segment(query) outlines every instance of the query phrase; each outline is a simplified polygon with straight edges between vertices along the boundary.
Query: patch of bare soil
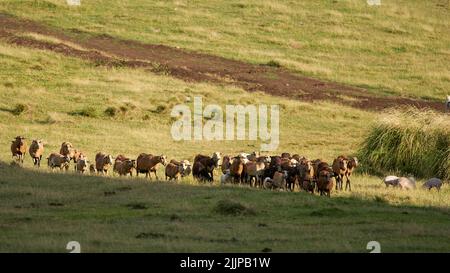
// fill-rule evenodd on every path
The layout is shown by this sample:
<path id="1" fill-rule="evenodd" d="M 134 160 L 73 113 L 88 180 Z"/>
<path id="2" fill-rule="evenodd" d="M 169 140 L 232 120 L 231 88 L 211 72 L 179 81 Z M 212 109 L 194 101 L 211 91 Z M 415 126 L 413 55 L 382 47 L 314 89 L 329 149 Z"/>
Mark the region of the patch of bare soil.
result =
<path id="1" fill-rule="evenodd" d="M 186 81 L 203 82 L 211 82 L 225 84 L 231 83 L 248 91 L 262 91 L 272 95 L 280 96 L 303 101 L 319 101 L 326 100 L 366 110 L 375 110 L 406 105 L 413 105 L 419 108 L 431 108 L 442 112 L 445 111 L 444 103 L 408 98 L 389 96 L 376 96 L 364 89 L 316 79 L 299 75 L 281 67 L 273 67 L 265 65 L 257 65 L 224 58 L 161 45 L 145 44 L 137 41 L 123 40 L 106 35 L 95 35 L 74 29 L 70 30 L 62 30 L 46 26 L 32 21 L 16 18 L 6 14 L 0 14 L 0 39 L 15 45 L 52 51 L 69 56 L 85 59 L 99 65 L 114 66 L 141 67 L 148 68 L 155 73 L 162 72 Z M 59 39 L 62 43 L 54 43 L 35 39 L 20 34 L 29 32 L 53 37 Z M 70 44 L 76 44 L 77 48 L 71 47 Z"/>

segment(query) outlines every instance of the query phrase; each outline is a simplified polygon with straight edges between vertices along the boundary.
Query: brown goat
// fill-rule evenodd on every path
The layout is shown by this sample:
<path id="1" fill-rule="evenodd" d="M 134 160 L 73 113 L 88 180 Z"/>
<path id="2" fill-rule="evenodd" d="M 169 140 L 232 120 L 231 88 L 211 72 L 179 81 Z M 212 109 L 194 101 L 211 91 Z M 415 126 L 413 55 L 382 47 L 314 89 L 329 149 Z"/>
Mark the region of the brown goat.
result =
<path id="1" fill-rule="evenodd" d="M 343 178 L 345 175 L 347 171 L 348 160 L 347 157 L 343 156 L 339 156 L 335 159 L 334 160 L 332 166 L 333 171 L 336 178 L 336 190 L 342 190 Z"/>
<path id="2" fill-rule="evenodd" d="M 72 144 L 73 143 L 68 142 L 64 142 L 61 145 L 59 154 L 60 153 L 61 155 L 68 156 L 72 159 L 74 158 L 75 154 L 75 150 Z"/>
<path id="3" fill-rule="evenodd" d="M 151 154 L 142 153 L 138 156 L 137 160 L 137 164 L 136 171 L 137 176 L 141 173 L 145 173 L 146 177 L 150 177 L 151 180 L 151 173 L 154 173 L 157 180 L 159 180 L 159 178 L 157 175 L 157 165 L 161 163 L 164 167 L 166 164 L 166 155 L 154 156 Z"/>
<path id="4" fill-rule="evenodd" d="M 218 167 L 220 160 L 220 153 L 216 152 L 217 153 L 214 153 L 212 157 L 199 154 L 195 156 L 192 171 L 193 177 L 202 181 L 204 180 L 212 182 L 214 180 L 214 176 L 213 174 L 214 168 Z"/>
<path id="5" fill-rule="evenodd" d="M 100 152 L 96 154 L 95 159 L 96 168 L 97 172 L 103 174 L 107 174 L 109 169 L 113 164 L 113 158 L 111 155 L 107 155 Z"/>
<path id="6" fill-rule="evenodd" d="M 25 138 L 20 136 L 18 136 L 15 138 L 16 139 L 12 141 L 11 146 L 12 157 L 14 158 L 21 163 L 23 163 L 25 152 L 26 154 L 27 149 L 27 145 L 25 141 Z"/>
<path id="7" fill-rule="evenodd" d="M 234 180 L 233 178 L 234 183 L 242 183 L 244 179 L 244 167 L 245 169 L 244 158 L 242 157 L 238 156 L 233 159 L 233 162 L 230 167 L 230 176 L 234 178 Z"/>
<path id="8" fill-rule="evenodd" d="M 321 196 L 326 194 L 329 198 L 331 196 L 331 192 L 333 188 L 334 184 L 333 176 L 334 176 L 333 172 L 328 169 L 324 169 L 319 172 L 318 176 L 317 185 L 318 190 Z"/>
<path id="9" fill-rule="evenodd" d="M 226 155 L 224 156 L 223 157 L 221 167 L 222 173 L 225 174 L 230 168 L 233 161 L 233 160 L 230 156 Z"/>
<path id="10" fill-rule="evenodd" d="M 176 180 L 180 177 L 181 177 L 183 170 L 183 165 L 181 164 L 175 164 L 171 162 L 165 166 L 165 179 L 168 180 Z"/>
<path id="11" fill-rule="evenodd" d="M 75 166 L 75 170 L 78 172 L 83 174 L 86 170 L 87 172 L 88 166 L 88 162 L 86 158 L 85 157 L 83 158 L 78 160 Z"/>
<path id="12" fill-rule="evenodd" d="M 347 186 L 349 189 L 350 192 L 351 190 L 350 177 L 355 169 L 358 167 L 359 163 L 357 158 L 355 157 L 351 157 L 348 162 L 347 166 L 347 170 L 345 174 L 346 180 L 345 190 L 347 190 Z"/>
<path id="13" fill-rule="evenodd" d="M 310 160 L 304 158 L 299 161 L 298 169 L 299 175 L 298 179 L 299 185 L 302 189 L 313 194 L 314 194 L 315 185 L 314 176 L 314 170 L 313 165 Z"/>
<path id="14" fill-rule="evenodd" d="M 118 173 L 120 176 L 130 174 L 130 176 L 133 176 L 132 173 L 133 170 L 136 169 L 136 160 L 132 160 L 122 155 L 118 155 L 120 156 L 117 156 L 114 162 L 113 171 Z"/>
<path id="15" fill-rule="evenodd" d="M 89 167 L 89 169 L 91 174 L 95 174 L 96 173 L 96 169 L 94 164 L 90 164 Z"/>
<path id="16" fill-rule="evenodd" d="M 36 166 L 40 167 L 40 163 L 42 159 L 42 157 L 44 150 L 43 142 L 40 140 L 33 140 L 31 146 L 30 144 L 29 152 L 34 164 L 34 166 Z"/>
<path id="17" fill-rule="evenodd" d="M 59 167 L 61 171 L 62 170 L 64 169 L 67 171 L 69 167 L 70 159 L 70 157 L 69 156 L 65 156 L 57 153 L 53 153 L 47 158 L 48 162 L 48 166 L 52 169 Z"/>

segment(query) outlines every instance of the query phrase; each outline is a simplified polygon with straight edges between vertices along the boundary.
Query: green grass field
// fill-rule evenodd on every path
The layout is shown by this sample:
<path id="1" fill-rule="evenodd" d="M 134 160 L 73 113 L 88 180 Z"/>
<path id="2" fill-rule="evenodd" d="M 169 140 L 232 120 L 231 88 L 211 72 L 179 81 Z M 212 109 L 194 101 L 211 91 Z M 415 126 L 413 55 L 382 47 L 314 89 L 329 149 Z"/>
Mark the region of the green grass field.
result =
<path id="1" fill-rule="evenodd" d="M 260 141 L 173 141 L 170 134 L 172 107 L 178 104 L 192 105 L 187 99 L 202 95 L 204 104 L 280 104 L 280 145 L 274 153 L 289 152 L 330 161 L 339 154 L 355 155 L 380 114 L 329 102 L 309 103 L 272 96 L 260 92 L 250 93 L 234 85 L 185 82 L 166 75 L 156 75 L 144 69 L 98 66 L 92 63 L 46 51 L 13 46 L 0 39 L 0 252 L 67 252 L 65 247 L 68 241 L 80 241 L 83 252 L 259 252 L 264 249 L 276 252 L 367 252 L 366 243 L 379 240 L 383 252 L 450 252 L 450 189 L 447 183 L 440 192 L 421 190 L 422 179 L 414 192 L 384 187 L 380 177 L 358 172 L 353 179 L 352 192 L 333 192 L 330 199 L 299 192 L 274 192 L 238 186 L 203 185 L 188 178 L 177 183 L 149 181 L 139 178 L 120 178 L 116 175 L 107 177 L 51 172 L 44 166 L 36 170 L 27 154 L 23 168 L 11 166 L 10 142 L 17 135 L 44 140 L 46 155 L 58 151 L 62 141 L 71 141 L 92 160 L 98 151 L 135 157 L 142 152 L 167 155 L 169 159 L 192 159 L 196 153 L 210 154 L 215 151 L 230 154 L 259 150 Z M 64 1 L 0 1 L 0 11 L 67 29 L 75 28 L 97 34 L 105 33 L 115 37 L 169 45 L 255 63 L 266 63 L 272 59 L 297 73 L 364 87 L 381 96 L 396 95 L 442 100 L 450 88 L 448 61 L 450 56 L 449 9 L 438 5 L 441 1 L 384 1 L 381 7 L 367 7 L 364 1 L 304 1 L 300 2 L 251 1 L 241 4 L 236 1 L 189 2 L 185 1 L 82 1 L 81 7 L 67 7 Z M 240 208 L 243 213 L 226 214 L 231 210 Z M 230 205 L 221 209 L 220 204 Z"/>
<path id="2" fill-rule="evenodd" d="M 448 206 L 450 190 L 447 186 L 439 193 L 418 190 L 411 192 L 382 188 L 378 180 L 359 177 L 354 177 L 358 183 L 353 194 L 341 194 L 330 199 L 311 195 L 303 192 L 275 192 L 236 187 L 219 187 L 215 186 L 149 182 L 139 179 L 116 179 L 96 177 L 86 177 L 70 174 L 52 174 L 27 170 L 19 170 L 0 164 L 2 174 L 0 178 L 1 216 L 0 251 L 39 252 L 66 252 L 65 247 L 68 242 L 74 240 L 80 242 L 82 252 L 259 252 L 266 248 L 276 252 L 368 252 L 365 245 L 370 241 L 380 241 L 382 252 L 447 252 L 450 241 L 449 216 Z"/>
<path id="3" fill-rule="evenodd" d="M 243 1 L 151 1 L 139 0 L 131 1 L 109 0 L 85 1 L 78 7 L 69 7 L 64 0 L 34 0 L 22 1 L 0 0 L 0 11 L 31 19 L 61 28 L 79 30 L 150 43 L 158 43 L 256 63 L 266 63 L 273 60 L 295 71 L 325 79 L 364 87 L 378 94 L 393 94 L 437 100 L 443 100 L 450 88 L 450 72 L 448 64 L 450 56 L 450 26 L 448 0 L 423 1 L 419 0 L 382 1 L 382 5 L 375 7 L 368 6 L 365 0 L 325 1 Z"/>

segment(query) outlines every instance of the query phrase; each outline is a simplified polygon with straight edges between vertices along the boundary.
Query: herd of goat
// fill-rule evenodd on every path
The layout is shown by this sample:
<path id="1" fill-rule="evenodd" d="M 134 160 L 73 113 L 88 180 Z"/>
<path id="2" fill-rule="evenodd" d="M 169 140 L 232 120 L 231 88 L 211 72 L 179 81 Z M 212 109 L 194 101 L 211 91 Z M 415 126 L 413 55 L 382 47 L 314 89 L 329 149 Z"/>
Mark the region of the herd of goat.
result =
<path id="1" fill-rule="evenodd" d="M 89 172 L 93 174 L 107 174 L 110 170 L 121 175 L 145 174 L 149 178 L 153 172 L 158 181 L 157 170 L 159 165 L 163 165 L 165 169 L 165 180 L 174 180 L 192 174 L 196 180 L 214 182 L 214 169 L 221 168 L 222 174 L 219 180 L 221 184 L 231 183 L 242 184 L 267 189 L 283 189 L 292 191 L 296 188 L 312 193 L 316 191 L 321 195 L 330 196 L 332 189 L 343 190 L 343 183 L 345 178 L 345 190 L 351 191 L 351 175 L 358 166 L 358 159 L 354 157 L 340 156 L 334 159 L 331 165 L 321 159 L 311 160 L 297 154 L 292 155 L 288 153 L 272 156 L 262 156 L 255 152 L 249 154 L 241 153 L 236 156 L 221 155 L 218 151 L 209 156 L 200 154 L 196 155 L 192 164 L 187 160 L 172 160 L 168 162 L 166 156 L 142 153 L 134 160 L 121 155 L 115 157 L 100 152 L 96 154 L 94 163 L 90 163 L 85 155 L 74 147 L 70 142 L 62 142 L 59 153 L 51 153 L 47 158 L 47 164 L 52 169 L 58 168 L 62 170 L 68 170 L 72 160 L 75 171 L 81 173 Z M 18 136 L 11 142 L 11 149 L 12 155 L 19 163 L 23 163 L 25 153 L 29 153 L 35 166 L 40 167 L 41 162 L 44 151 L 44 143 L 40 140 L 33 140 L 29 148 L 24 137 Z M 388 176 L 383 180 L 386 185 L 399 186 L 406 189 L 415 188 L 415 180 L 411 178 Z M 428 189 L 435 188 L 440 189 L 442 181 L 433 177 L 423 185 Z"/>

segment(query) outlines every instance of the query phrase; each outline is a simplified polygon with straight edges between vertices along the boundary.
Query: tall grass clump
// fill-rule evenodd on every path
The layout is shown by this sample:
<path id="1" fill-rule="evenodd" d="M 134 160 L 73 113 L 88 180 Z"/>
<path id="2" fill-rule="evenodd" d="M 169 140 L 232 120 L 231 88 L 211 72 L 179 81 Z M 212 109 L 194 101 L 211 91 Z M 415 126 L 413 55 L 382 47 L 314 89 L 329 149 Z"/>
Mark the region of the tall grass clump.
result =
<path id="1" fill-rule="evenodd" d="M 450 179 L 450 116 L 444 114 L 440 114 L 430 110 L 421 110 L 411 107 L 386 111 L 375 124 L 361 146 L 359 154 L 362 163 L 366 170 L 377 173 L 390 172 L 394 172 L 402 174 L 412 174 L 417 177 L 424 178 L 438 177 L 446 180 Z"/>

